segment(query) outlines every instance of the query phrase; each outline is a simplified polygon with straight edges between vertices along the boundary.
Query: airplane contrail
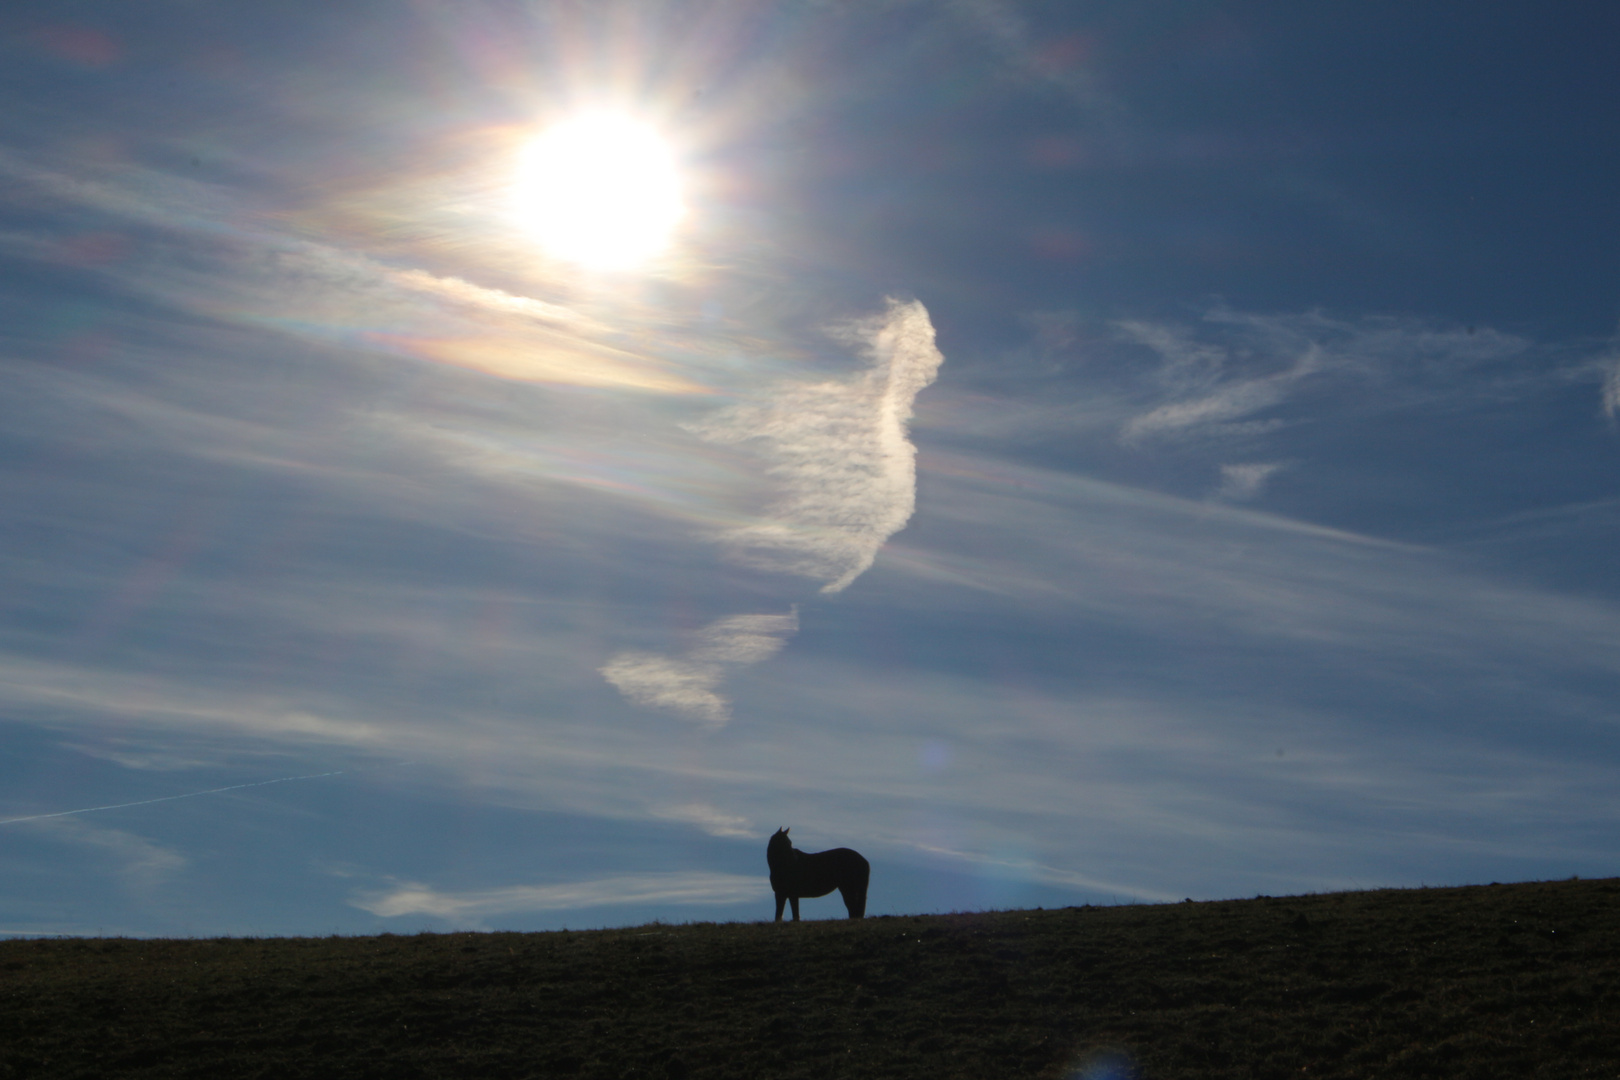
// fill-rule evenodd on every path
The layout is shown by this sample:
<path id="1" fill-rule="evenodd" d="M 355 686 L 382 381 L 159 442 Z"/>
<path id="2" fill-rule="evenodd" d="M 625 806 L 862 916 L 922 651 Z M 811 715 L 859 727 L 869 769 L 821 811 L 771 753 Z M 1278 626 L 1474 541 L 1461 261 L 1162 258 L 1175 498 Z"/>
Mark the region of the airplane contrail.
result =
<path id="1" fill-rule="evenodd" d="M 299 780 L 322 778 L 342 774 L 346 770 L 338 770 L 326 773 L 294 776 L 228 786 L 200 791 L 117 804 L 26 816 L 0 820 L 0 826 L 23 822 L 143 805 L 235 790 Z"/>

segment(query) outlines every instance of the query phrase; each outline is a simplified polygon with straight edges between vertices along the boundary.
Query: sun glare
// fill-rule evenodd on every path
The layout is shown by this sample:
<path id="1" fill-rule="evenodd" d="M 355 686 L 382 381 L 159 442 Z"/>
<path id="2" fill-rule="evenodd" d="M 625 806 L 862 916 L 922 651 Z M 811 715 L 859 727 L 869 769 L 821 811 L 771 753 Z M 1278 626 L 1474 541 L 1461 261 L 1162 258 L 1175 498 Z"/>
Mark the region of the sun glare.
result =
<path id="1" fill-rule="evenodd" d="M 598 270 L 623 270 L 641 264 L 667 247 L 684 210 L 675 160 L 669 144 L 648 126 L 614 113 L 589 113 L 561 123 L 536 138 L 522 153 L 516 190 L 518 215 L 550 254 Z"/>

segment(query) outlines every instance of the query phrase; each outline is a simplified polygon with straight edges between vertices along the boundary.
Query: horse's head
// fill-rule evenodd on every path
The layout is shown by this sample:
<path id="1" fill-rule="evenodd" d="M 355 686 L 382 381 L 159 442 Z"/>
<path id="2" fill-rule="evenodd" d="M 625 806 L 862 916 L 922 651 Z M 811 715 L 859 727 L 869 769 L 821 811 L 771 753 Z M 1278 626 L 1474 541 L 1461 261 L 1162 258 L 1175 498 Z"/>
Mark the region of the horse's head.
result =
<path id="1" fill-rule="evenodd" d="M 792 849 L 787 828 L 779 828 L 769 840 L 767 850 L 767 861 L 769 865 L 775 866 L 787 859 Z"/>

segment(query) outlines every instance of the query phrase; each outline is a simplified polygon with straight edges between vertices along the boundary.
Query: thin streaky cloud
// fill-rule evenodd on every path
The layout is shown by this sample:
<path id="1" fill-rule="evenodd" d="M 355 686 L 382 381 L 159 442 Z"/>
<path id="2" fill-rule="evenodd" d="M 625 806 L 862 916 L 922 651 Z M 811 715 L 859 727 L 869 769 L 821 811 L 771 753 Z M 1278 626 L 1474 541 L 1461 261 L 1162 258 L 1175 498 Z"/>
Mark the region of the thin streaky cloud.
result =
<path id="1" fill-rule="evenodd" d="M 333 742 L 351 745 L 376 745 L 384 741 L 389 729 L 382 725 L 320 716 L 272 695 L 229 694 L 205 691 L 189 678 L 166 679 L 151 674 L 145 677 L 78 664 L 7 658 L 0 662 L 0 699 L 11 709 L 43 710 L 162 727 L 181 727 L 213 732 L 234 731 L 297 741 Z"/>
<path id="2" fill-rule="evenodd" d="M 655 809 L 651 813 L 655 818 L 695 825 L 711 835 L 722 837 L 755 838 L 762 834 L 753 828 L 746 817 L 726 813 L 707 803 L 696 802 Z"/>
<path id="3" fill-rule="evenodd" d="M 1590 359 L 1572 366 L 1556 361 L 1556 350 L 1494 329 L 1450 327 L 1416 319 L 1385 317 L 1338 320 L 1316 311 L 1288 314 L 1257 314 L 1217 308 L 1206 313 L 1197 332 L 1179 325 L 1141 321 L 1115 322 L 1116 341 L 1144 347 L 1156 355 L 1154 403 L 1144 410 L 1139 403 L 1119 425 L 1120 441 L 1127 445 L 1198 438 L 1254 437 L 1287 425 L 1291 420 L 1256 415 L 1312 393 L 1321 404 L 1332 392 L 1341 395 L 1353 382 L 1376 390 L 1377 408 L 1400 409 L 1431 403 L 1514 401 L 1548 383 L 1590 377 Z M 1366 394 L 1356 394 L 1353 407 L 1367 409 Z M 1606 382 L 1605 409 L 1610 407 Z"/>
<path id="4" fill-rule="evenodd" d="M 1161 378 L 1172 387 L 1189 387 L 1201 391 L 1161 406 L 1128 421 L 1122 429 L 1121 440 L 1130 445 L 1151 437 L 1182 437 L 1188 435 L 1254 434 L 1282 425 L 1280 419 L 1239 421 L 1285 400 L 1297 382 L 1324 369 L 1321 351 L 1314 343 L 1304 347 L 1286 370 L 1265 376 L 1219 382 L 1225 367 L 1225 350 L 1192 343 L 1134 323 L 1127 331 L 1134 339 L 1160 353 L 1165 365 Z"/>
<path id="5" fill-rule="evenodd" d="M 188 757 L 160 750 L 140 752 L 127 752 L 118 749 L 73 743 L 63 743 L 62 747 L 90 757 L 113 762 L 128 769 L 160 771 L 174 771 L 209 767 L 217 765 L 217 761 Z"/>
<path id="6" fill-rule="evenodd" d="M 300 780 L 306 780 L 341 775 L 344 769 L 331 772 L 278 778 L 186 793 L 124 803 L 65 810 L 0 820 L 0 826 L 132 807 L 196 797 L 230 791 Z"/>
<path id="7" fill-rule="evenodd" d="M 604 332 L 609 328 L 568 307 L 473 284 L 457 277 L 438 277 L 419 270 L 406 270 L 389 275 L 394 282 L 407 288 L 478 309 L 525 316 L 544 322 Z"/>
<path id="8" fill-rule="evenodd" d="M 1247 439 L 1290 427 L 1353 416 L 1412 414 L 1426 408 L 1457 409 L 1512 404 L 1568 384 L 1598 382 L 1620 415 L 1620 374 L 1609 380 L 1617 361 L 1612 351 L 1594 358 L 1588 346 L 1538 342 L 1488 327 L 1459 328 L 1432 320 L 1372 316 L 1340 320 L 1315 311 L 1262 315 L 1220 307 L 1206 312 L 1194 327 L 1139 320 L 1110 321 L 1083 348 L 1064 343 L 1049 357 L 1039 339 L 1053 335 L 1037 326 L 1034 352 L 1048 368 L 1035 401 L 1020 381 L 949 386 L 929 400 L 927 420 L 930 430 L 1032 446 L 1044 440 L 1108 433 L 1127 447 L 1146 449 L 1203 439 Z M 1027 363 L 1030 349 L 1010 355 Z"/>
<path id="9" fill-rule="evenodd" d="M 103 827 L 77 819 L 63 820 L 42 821 L 37 827 L 53 839 L 89 850 L 116 863 L 118 876 L 125 888 L 138 895 L 152 893 L 172 875 L 188 866 L 187 858 L 177 851 L 125 830 Z"/>
<path id="10" fill-rule="evenodd" d="M 1220 376 L 1227 360 L 1227 350 L 1221 346 L 1193 339 L 1183 327 L 1128 320 L 1114 324 L 1121 340 L 1147 346 L 1159 356 L 1162 366 L 1154 373 L 1159 382 L 1171 390 L 1184 391 L 1211 387 Z"/>
<path id="11" fill-rule="evenodd" d="M 396 270 L 360 252 L 306 240 L 281 228 L 274 216 L 225 202 L 221 189 L 172 177 L 136 173 L 122 182 L 83 182 L 34 165 L 16 154 L 0 151 L 0 174 L 30 193 L 42 208 L 82 210 L 106 216 L 111 224 L 132 223 L 162 229 L 195 249 L 185 266 L 132 261 L 96 271 L 123 289 L 167 307 L 328 344 L 334 343 L 470 369 L 507 380 L 681 395 L 708 391 L 663 355 L 626 349 L 615 343 L 633 337 L 568 307 L 414 269 Z M 0 235 L 0 246 L 38 248 L 31 235 Z"/>
<path id="12" fill-rule="evenodd" d="M 475 920 L 495 915 L 566 910 L 633 904 L 728 905 L 756 900 L 770 891 L 762 876 L 704 872 L 671 872 L 616 876 L 551 885 L 525 885 L 461 892 L 444 892 L 423 884 L 403 884 L 393 889 L 358 894 L 349 900 L 350 905 L 384 918 L 412 915 L 426 915 L 457 921 Z"/>
<path id="13" fill-rule="evenodd" d="M 1227 387 L 1202 398 L 1162 406 L 1129 421 L 1122 430 L 1121 439 L 1125 444 L 1135 444 L 1151 437 L 1184 437 L 1188 435 L 1258 434 L 1281 426 L 1283 422 L 1277 419 L 1233 423 L 1245 416 L 1280 403 L 1286 396 L 1285 386 L 1275 378 Z"/>
<path id="14" fill-rule="evenodd" d="M 1411 656 L 1458 657 L 1508 649 L 1529 663 L 1589 664 L 1605 673 L 1620 670 L 1613 647 L 1620 607 L 1596 597 L 1573 596 L 1483 574 L 1435 549 L 1321 527 L 1253 509 L 1182 499 L 1033 467 L 1004 465 L 996 478 L 955 480 L 939 486 L 930 513 L 957 528 L 1003 537 L 999 522 L 1020 522 L 1022 543 L 983 544 L 973 555 L 895 544 L 891 568 L 929 581 L 931 587 L 910 594 L 912 604 L 927 605 L 936 581 L 996 593 L 1024 603 L 1049 602 L 1148 626 L 1172 611 L 1190 629 L 1189 614 L 1200 609 L 1260 635 L 1356 643 L 1359 649 L 1398 639 Z M 1224 552 L 1228 543 L 1265 545 L 1267 559 L 1232 563 Z M 1201 525 L 1196 538 L 1176 523 L 1195 520 Z"/>

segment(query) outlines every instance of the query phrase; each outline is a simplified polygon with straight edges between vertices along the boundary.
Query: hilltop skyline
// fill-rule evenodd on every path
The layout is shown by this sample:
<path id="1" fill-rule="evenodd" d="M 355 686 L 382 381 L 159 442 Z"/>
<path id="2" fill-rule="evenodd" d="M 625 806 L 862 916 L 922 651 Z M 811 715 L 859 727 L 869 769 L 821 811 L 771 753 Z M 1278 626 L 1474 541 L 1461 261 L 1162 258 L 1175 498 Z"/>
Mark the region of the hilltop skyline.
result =
<path id="1" fill-rule="evenodd" d="M 853 846 L 872 862 L 870 914 L 1169 900 L 1613 874 L 1619 684 L 1620 238 L 1611 57 L 1620 16 L 1592 5 L 1541 18 L 1504 3 L 1439 14 L 1396 4 L 651 2 L 286 5 L 24 3 L 0 16 L 0 363 L 4 365 L 0 647 L 0 933 L 293 934 L 460 928 L 538 929 L 770 917 L 765 838 L 785 825 L 804 851 Z M 841 915 L 836 899 L 805 902 L 807 919 Z"/>

